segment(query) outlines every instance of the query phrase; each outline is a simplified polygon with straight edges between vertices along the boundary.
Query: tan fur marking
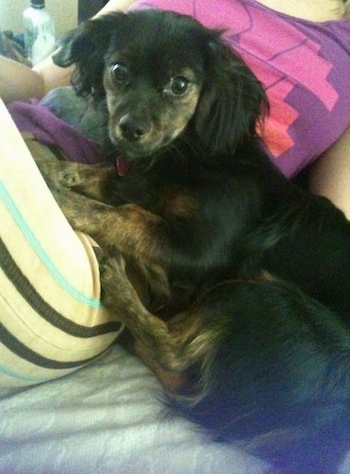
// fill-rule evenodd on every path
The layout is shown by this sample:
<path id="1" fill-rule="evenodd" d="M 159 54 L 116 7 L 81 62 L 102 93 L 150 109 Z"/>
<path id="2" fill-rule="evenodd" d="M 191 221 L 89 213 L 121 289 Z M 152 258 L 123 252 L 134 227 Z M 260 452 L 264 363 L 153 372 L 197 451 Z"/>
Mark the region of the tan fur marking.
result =
<path id="1" fill-rule="evenodd" d="M 194 216 L 196 212 L 197 207 L 195 199 L 191 196 L 181 192 L 169 192 L 165 194 L 160 205 L 163 209 L 165 214 L 169 215 L 173 215 L 179 217 L 190 218 Z"/>

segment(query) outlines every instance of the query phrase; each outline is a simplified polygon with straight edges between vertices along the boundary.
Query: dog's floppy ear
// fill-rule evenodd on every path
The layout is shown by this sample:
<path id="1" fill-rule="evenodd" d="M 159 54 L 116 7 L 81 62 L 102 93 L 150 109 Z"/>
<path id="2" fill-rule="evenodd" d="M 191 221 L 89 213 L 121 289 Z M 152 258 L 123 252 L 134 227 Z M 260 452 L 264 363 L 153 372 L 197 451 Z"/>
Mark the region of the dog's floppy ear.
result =
<path id="1" fill-rule="evenodd" d="M 103 83 L 104 58 L 113 34 L 118 28 L 118 18 L 124 16 L 122 12 L 109 15 L 103 16 L 93 20 L 89 20 L 83 23 L 77 28 L 68 34 L 60 41 L 59 48 L 54 54 L 52 58 L 55 64 L 62 67 L 67 67 L 75 63 L 76 69 L 72 76 L 72 84 L 82 95 L 91 93 L 98 95 L 104 94 Z"/>
<path id="2" fill-rule="evenodd" d="M 208 150 L 213 154 L 234 152 L 238 144 L 255 133 L 257 122 L 268 110 L 268 104 L 266 96 L 261 84 L 241 58 L 230 49 L 222 40 L 218 34 L 217 38 L 210 40 L 208 46 L 206 73 L 204 84 L 195 117 L 195 123 L 196 131 L 203 140 Z"/>

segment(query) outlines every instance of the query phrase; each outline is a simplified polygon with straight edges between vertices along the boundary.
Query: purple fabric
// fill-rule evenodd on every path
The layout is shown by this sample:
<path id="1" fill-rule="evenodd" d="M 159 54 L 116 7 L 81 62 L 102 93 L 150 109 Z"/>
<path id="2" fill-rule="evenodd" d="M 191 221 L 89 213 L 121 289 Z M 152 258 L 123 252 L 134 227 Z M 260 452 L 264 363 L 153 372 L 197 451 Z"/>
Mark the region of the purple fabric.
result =
<path id="1" fill-rule="evenodd" d="M 68 160 L 78 162 L 89 164 L 94 164 L 103 160 L 103 155 L 98 145 L 85 137 L 73 127 L 55 116 L 47 107 L 39 105 L 38 102 L 34 100 L 28 103 L 26 102 L 14 102 L 7 107 L 14 121 L 21 132 L 29 132 L 40 142 L 46 145 L 52 146 L 53 145 L 58 147 Z"/>

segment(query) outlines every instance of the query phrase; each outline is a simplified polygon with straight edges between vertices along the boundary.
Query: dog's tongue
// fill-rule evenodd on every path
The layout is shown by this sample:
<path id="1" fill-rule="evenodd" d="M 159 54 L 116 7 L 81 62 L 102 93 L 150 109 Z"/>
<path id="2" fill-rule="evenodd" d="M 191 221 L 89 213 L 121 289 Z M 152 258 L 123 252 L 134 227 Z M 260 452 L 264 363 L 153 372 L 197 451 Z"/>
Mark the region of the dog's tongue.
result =
<path id="1" fill-rule="evenodd" d="M 116 161 L 117 173 L 118 171 L 119 176 L 125 176 L 128 172 L 130 167 L 130 163 L 128 161 L 121 157 L 118 157 Z"/>

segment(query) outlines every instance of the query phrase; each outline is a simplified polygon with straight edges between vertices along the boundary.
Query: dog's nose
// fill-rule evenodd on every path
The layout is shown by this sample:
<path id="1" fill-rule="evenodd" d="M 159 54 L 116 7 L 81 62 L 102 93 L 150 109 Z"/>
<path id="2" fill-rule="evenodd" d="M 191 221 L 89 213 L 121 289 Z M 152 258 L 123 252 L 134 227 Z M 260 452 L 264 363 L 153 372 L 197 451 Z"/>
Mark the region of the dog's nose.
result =
<path id="1" fill-rule="evenodd" d="M 127 115 L 122 116 L 119 122 L 119 127 L 124 138 L 130 141 L 138 141 L 149 131 L 149 127 L 146 123 L 139 119 L 129 114 L 125 114 Z"/>

